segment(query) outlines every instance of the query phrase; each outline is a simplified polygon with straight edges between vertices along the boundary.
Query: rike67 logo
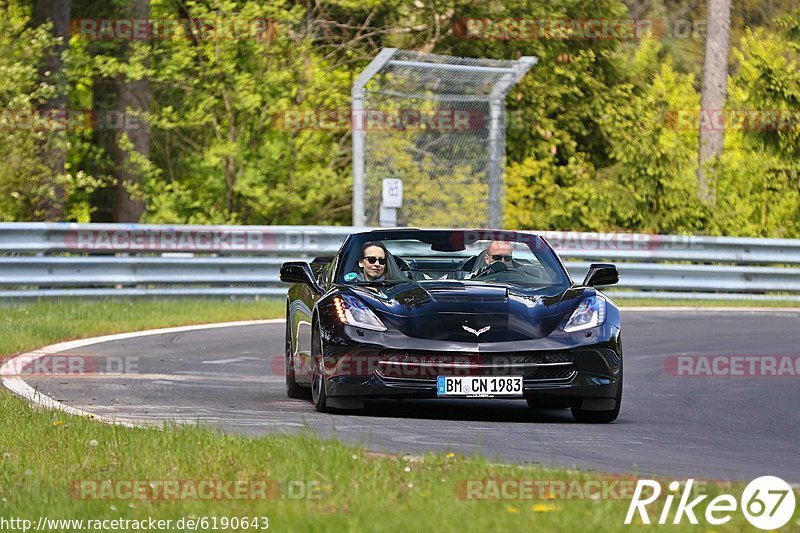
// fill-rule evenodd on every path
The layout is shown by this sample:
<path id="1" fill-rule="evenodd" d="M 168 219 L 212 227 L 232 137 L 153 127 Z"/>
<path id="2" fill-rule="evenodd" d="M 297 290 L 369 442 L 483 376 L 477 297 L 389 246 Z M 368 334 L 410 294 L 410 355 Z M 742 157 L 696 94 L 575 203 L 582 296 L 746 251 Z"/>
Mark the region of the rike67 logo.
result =
<path id="1" fill-rule="evenodd" d="M 663 525 L 670 523 L 676 525 L 681 524 L 684 518 L 692 524 L 698 524 L 698 515 L 702 516 L 709 525 L 721 525 L 731 521 L 733 513 L 741 511 L 749 523 L 755 527 L 764 530 L 774 530 L 782 527 L 792 519 L 797 501 L 792 487 L 782 479 L 774 476 L 762 476 L 750 482 L 745 488 L 739 501 L 731 494 L 722 494 L 705 503 L 705 511 L 701 514 L 702 503 L 709 495 L 701 495 L 691 500 L 694 480 L 689 478 L 683 487 L 677 507 L 672 515 L 673 502 L 680 487 L 679 481 L 672 481 L 667 487 L 672 494 L 667 495 L 663 502 L 659 501 L 662 491 L 661 484 L 653 480 L 638 480 L 624 523 L 630 525 L 637 512 L 643 524 L 651 524 L 648 506 L 655 503 L 656 506 L 664 505 L 656 523 Z"/>

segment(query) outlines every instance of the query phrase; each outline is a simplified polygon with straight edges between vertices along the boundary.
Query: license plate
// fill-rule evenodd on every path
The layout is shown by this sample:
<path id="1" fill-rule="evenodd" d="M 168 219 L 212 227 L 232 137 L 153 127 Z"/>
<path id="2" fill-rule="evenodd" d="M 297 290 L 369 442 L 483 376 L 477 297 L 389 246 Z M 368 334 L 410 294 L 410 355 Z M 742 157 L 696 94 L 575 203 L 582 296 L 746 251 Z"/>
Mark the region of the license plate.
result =
<path id="1" fill-rule="evenodd" d="M 523 376 L 437 376 L 437 395 L 451 397 L 521 397 L 523 393 Z"/>

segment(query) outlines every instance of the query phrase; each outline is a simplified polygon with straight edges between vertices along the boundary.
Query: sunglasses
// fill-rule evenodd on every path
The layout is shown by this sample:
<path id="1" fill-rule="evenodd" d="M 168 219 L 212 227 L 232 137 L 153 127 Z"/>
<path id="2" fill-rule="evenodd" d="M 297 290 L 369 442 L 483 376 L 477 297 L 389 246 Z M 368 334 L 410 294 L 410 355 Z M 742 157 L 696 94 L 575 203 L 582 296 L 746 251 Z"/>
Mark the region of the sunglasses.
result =
<path id="1" fill-rule="evenodd" d="M 507 261 L 512 261 L 512 255 L 491 255 L 492 259 L 496 261 L 504 261 L 509 262 Z"/>
<path id="2" fill-rule="evenodd" d="M 381 265 L 386 265 L 386 258 L 384 257 L 379 258 L 374 256 L 365 256 L 363 259 L 367 261 L 371 265 L 376 263 L 377 262 Z"/>

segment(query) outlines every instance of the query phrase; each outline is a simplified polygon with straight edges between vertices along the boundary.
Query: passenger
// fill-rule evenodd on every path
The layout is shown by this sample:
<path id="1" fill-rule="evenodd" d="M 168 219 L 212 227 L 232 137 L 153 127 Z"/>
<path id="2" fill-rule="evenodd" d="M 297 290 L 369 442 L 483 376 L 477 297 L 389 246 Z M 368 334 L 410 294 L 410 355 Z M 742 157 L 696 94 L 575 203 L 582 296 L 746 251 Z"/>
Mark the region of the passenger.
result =
<path id="1" fill-rule="evenodd" d="M 358 265 L 362 269 L 355 281 L 381 281 L 385 280 L 386 266 L 388 253 L 385 247 L 381 242 L 370 242 L 364 243 Z"/>

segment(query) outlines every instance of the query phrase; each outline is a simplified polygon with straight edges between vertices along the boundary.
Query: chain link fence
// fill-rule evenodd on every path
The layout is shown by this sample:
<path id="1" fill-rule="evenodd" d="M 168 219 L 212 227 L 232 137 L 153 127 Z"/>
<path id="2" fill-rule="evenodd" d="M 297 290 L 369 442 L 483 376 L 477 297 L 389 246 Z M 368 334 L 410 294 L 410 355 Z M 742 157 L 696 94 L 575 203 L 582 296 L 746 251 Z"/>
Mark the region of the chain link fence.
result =
<path id="1" fill-rule="evenodd" d="M 504 172 L 505 162 L 505 97 L 509 90 L 536 62 L 536 57 L 523 57 L 516 61 L 456 57 L 385 48 L 362 73 L 353 86 L 353 126 L 354 190 L 353 224 L 370 226 L 469 227 L 502 227 L 505 196 Z"/>

